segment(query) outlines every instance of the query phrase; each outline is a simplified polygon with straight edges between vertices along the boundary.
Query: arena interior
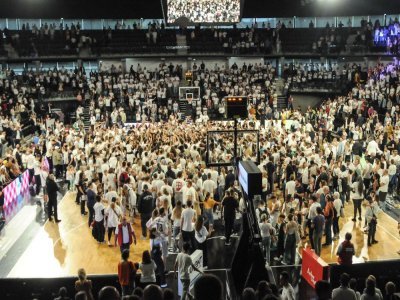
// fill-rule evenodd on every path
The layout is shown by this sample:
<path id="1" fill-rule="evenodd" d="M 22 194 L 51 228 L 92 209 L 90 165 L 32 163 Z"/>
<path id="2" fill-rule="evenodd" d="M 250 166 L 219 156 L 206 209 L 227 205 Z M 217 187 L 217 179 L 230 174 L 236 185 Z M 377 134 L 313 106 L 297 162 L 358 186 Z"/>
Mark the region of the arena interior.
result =
<path id="1" fill-rule="evenodd" d="M 400 7 L 398 0 L 117 0 L 0 0 L 0 299 L 155 300 L 261 300 L 274 299 L 391 300 L 400 299 Z"/>

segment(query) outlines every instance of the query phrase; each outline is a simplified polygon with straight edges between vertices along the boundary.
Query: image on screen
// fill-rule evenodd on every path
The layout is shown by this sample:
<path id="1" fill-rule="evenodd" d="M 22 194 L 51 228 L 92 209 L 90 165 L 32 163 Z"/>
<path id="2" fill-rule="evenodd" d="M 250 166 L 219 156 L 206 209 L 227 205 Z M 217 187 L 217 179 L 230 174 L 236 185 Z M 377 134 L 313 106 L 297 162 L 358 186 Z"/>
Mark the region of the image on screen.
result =
<path id="1" fill-rule="evenodd" d="M 234 139 L 234 131 L 208 131 L 207 148 L 207 165 L 223 164 L 230 165 L 232 164 L 232 160 L 234 157 L 234 145 L 233 147 Z"/>
<path id="2" fill-rule="evenodd" d="M 188 18 L 191 23 L 236 23 L 240 21 L 240 0 L 167 0 L 167 23 L 175 23 L 179 18 L 184 17 Z"/>

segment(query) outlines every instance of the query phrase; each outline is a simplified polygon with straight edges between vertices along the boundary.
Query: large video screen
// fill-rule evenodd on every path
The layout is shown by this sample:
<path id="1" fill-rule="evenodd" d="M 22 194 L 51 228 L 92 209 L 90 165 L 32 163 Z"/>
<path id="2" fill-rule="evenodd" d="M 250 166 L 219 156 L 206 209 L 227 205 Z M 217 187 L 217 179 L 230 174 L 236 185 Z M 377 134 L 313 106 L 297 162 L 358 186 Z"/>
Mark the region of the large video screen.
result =
<path id="1" fill-rule="evenodd" d="M 167 0 L 167 23 L 175 23 L 179 18 L 184 17 L 188 18 L 191 23 L 236 23 L 240 21 L 240 0 Z"/>

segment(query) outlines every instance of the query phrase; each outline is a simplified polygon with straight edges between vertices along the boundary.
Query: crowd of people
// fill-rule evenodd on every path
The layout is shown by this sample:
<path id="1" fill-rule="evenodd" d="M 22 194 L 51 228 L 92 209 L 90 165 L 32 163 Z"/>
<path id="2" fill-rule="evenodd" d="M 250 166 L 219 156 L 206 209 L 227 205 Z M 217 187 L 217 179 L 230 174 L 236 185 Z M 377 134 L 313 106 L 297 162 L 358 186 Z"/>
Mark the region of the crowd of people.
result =
<path id="1" fill-rule="evenodd" d="M 167 18 L 169 23 L 173 23 L 181 17 L 185 17 L 189 19 L 190 22 L 197 23 L 236 23 L 240 21 L 240 0 L 227 0 L 221 1 L 203 0 L 199 1 L 189 0 L 185 0 L 173 1 L 169 0 L 167 3 Z"/>
<path id="2" fill-rule="evenodd" d="M 235 54 L 244 54 L 270 52 L 278 53 L 295 51 L 320 53 L 358 52 L 362 51 L 379 52 L 385 52 L 382 47 L 386 49 L 388 53 L 396 54 L 399 50 L 398 43 L 398 19 L 390 20 L 387 26 L 381 25 L 379 19 L 374 22 L 363 19 L 356 30 L 350 29 L 352 21 L 345 27 L 341 21 L 336 27 L 328 22 L 322 31 L 314 31 L 315 24 L 310 20 L 310 32 L 299 31 L 295 36 L 297 41 L 303 40 L 303 45 L 297 43 L 294 50 L 292 43 L 294 39 L 292 34 L 287 38 L 283 38 L 285 30 L 294 28 L 292 21 L 286 23 L 282 20 L 278 20 L 274 27 L 269 22 L 260 24 L 256 22 L 241 29 L 237 29 L 235 24 L 231 29 L 211 29 L 219 36 L 212 41 L 219 43 L 218 49 L 210 47 L 193 47 L 193 52 L 199 51 L 203 52 L 222 51 Z M 6 43 L 10 43 L 16 50 L 20 57 L 56 55 L 76 55 L 80 53 L 108 54 L 110 50 L 117 51 L 123 51 L 120 43 L 123 39 L 120 31 L 135 31 L 143 29 L 147 31 L 136 36 L 126 32 L 126 43 L 122 43 L 126 52 L 140 51 L 140 47 L 134 48 L 135 44 L 141 44 L 145 53 L 152 46 L 164 45 L 156 49 L 169 51 L 164 46 L 176 46 L 176 41 L 173 30 L 167 28 L 170 32 L 164 36 L 166 28 L 162 21 L 155 20 L 146 24 L 125 21 L 107 22 L 103 23 L 102 34 L 98 34 L 99 30 L 83 30 L 80 22 L 68 24 L 62 22 L 58 24 L 44 20 L 41 25 L 24 23 L 18 31 L 3 29 Z M 219 22 L 226 23 L 238 23 L 240 19 L 240 0 L 212 1 L 201 1 L 183 0 L 181 1 L 168 1 L 168 16 L 169 22 L 174 22 L 181 17 L 185 16 L 195 23 Z M 207 35 L 208 27 L 190 31 L 192 40 L 199 40 L 199 36 Z M 113 44 L 114 36 L 118 36 L 118 42 Z M 53 43 L 54 47 L 46 47 L 48 43 Z M 308 36 L 316 36 L 310 40 Z"/>
<path id="3" fill-rule="evenodd" d="M 398 18 L 393 19 L 395 20 L 391 19 L 390 18 L 388 26 L 380 26 L 380 24 L 375 24 L 374 31 L 374 44 L 382 46 L 386 46 L 388 53 L 397 54 L 400 50 L 399 46 L 400 40 L 400 24 Z"/>
<path id="4" fill-rule="evenodd" d="M 383 290 L 380 289 L 375 276 L 369 275 L 365 280 L 364 289 L 360 288 L 360 284 L 358 278 L 352 278 L 346 273 L 340 274 L 340 285 L 334 289 L 328 281 L 317 281 L 315 285 L 316 299 L 321 300 L 394 300 L 400 299 L 395 282 L 390 281 L 386 282 Z M 297 299 L 292 285 L 289 273 L 282 271 L 279 276 L 279 286 L 265 281 L 260 281 L 255 289 L 248 287 L 244 289 L 240 296 L 241 300 L 293 300 Z M 220 300 L 224 299 L 223 292 L 224 290 L 222 281 L 216 276 L 209 274 L 203 274 L 195 282 L 193 288 L 193 297 L 189 299 L 200 300 Z M 124 288 L 122 288 L 122 299 L 127 300 L 173 300 L 177 298 L 173 290 L 169 288 L 161 289 L 158 285 L 150 284 L 145 287 L 136 287 L 128 294 L 124 293 Z M 78 279 L 75 283 L 75 289 L 76 291 L 75 300 L 86 300 L 95 299 L 93 295 L 92 280 L 88 279 L 84 269 L 78 270 Z M 113 286 L 104 286 L 98 293 L 97 299 L 102 300 L 121 300 L 121 293 Z M 59 291 L 58 297 L 53 300 L 69 300 L 68 291 L 65 287 L 61 287 Z M 134 266 L 132 262 L 128 261 L 123 261 L 120 265 L 124 263 Z M 128 272 L 123 275 L 127 276 Z"/>
<path id="5" fill-rule="evenodd" d="M 170 252 L 191 254 L 196 248 L 204 251 L 204 266 L 207 266 L 207 238 L 215 233 L 215 219 L 223 219 L 225 245 L 230 248 L 233 229 L 239 224 L 245 205 L 233 168 L 207 167 L 207 131 L 212 130 L 231 129 L 234 124 L 209 121 L 205 118 L 198 118 L 195 123 L 182 121 L 174 108 L 168 109 L 168 96 L 176 97 L 180 78 L 174 66 L 161 65 L 156 71 L 151 72 L 141 67 L 124 74 L 92 74 L 78 78 L 79 72 L 70 74 L 80 95 L 90 94 L 92 127 L 87 131 L 78 126 L 71 127 L 56 120 L 53 128 L 39 127 L 31 145 L 17 147 L 7 153 L 7 162 L 18 161 L 19 168 L 29 170 L 36 195 L 46 194 L 49 200 L 48 217 L 59 223 L 56 204 L 57 188 L 51 183 L 58 179 L 65 179 L 69 190 L 76 192 L 76 203 L 80 206 L 82 215 L 88 214 L 88 224 L 96 241 L 111 247 L 119 245 L 122 255 L 139 238 L 150 240 L 151 251 L 143 254 L 143 262 L 136 267 L 142 271 L 143 284 L 155 282 L 155 273 L 160 277 L 158 284 L 165 287 L 166 260 Z M 296 248 L 307 241 L 318 255 L 339 238 L 342 221 L 351 216 L 353 222 L 360 222 L 368 234 L 368 247 L 378 243 L 375 237 L 377 220 L 389 201 L 387 196 L 398 193 L 399 145 L 400 128 L 398 124 L 400 88 L 398 81 L 400 70 L 399 65 L 379 63 L 366 72 L 366 81 L 361 82 L 362 71 L 356 65 L 348 66 L 346 75 L 354 88 L 346 95 L 324 101 L 317 109 L 309 108 L 303 113 L 292 105 L 278 113 L 275 105 L 274 68 L 270 65 L 234 65 L 227 69 L 208 69 L 202 64 L 193 68 L 193 86 L 200 86 L 203 108 L 221 108 L 224 95 L 249 95 L 249 120 L 239 122 L 239 128 L 259 129 L 260 160 L 258 165 L 263 174 L 261 199 L 257 203 L 256 212 L 261 231 L 263 252 L 267 263 L 294 265 L 298 261 Z M 112 117 L 112 112 L 120 108 L 125 99 L 134 111 L 139 111 L 136 126 L 124 127 L 122 118 Z M 228 161 L 232 158 L 233 140 L 215 141 L 210 154 Z M 339 263 L 352 264 L 351 235 L 347 235 L 338 252 Z M 63 73 L 53 75 L 50 71 L 48 75 L 25 74 L 30 80 L 52 84 L 51 78 L 71 78 Z M 255 157 L 256 150 L 244 138 L 238 152 L 244 160 Z M 129 223 L 140 213 L 141 232 L 138 238 Z M 354 205 L 354 215 L 346 216 L 343 208 L 348 205 Z M 165 101 L 167 109 L 163 118 L 159 111 Z M 10 119 L 11 110 L 2 111 Z M 151 110 L 147 108 L 146 101 L 151 105 Z"/>

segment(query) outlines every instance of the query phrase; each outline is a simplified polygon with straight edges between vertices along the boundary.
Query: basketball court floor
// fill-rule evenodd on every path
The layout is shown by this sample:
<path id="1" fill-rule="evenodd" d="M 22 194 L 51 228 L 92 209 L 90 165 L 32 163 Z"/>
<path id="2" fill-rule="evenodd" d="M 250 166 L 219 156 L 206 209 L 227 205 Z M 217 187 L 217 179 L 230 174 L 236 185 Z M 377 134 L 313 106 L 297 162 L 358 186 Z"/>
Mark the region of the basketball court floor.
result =
<path id="1" fill-rule="evenodd" d="M 120 257 L 119 247 L 110 247 L 106 244 L 98 244 L 92 237 L 86 216 L 81 216 L 79 207 L 74 202 L 75 196 L 74 192 L 68 192 L 60 201 L 58 207 L 60 223 L 48 222 L 41 208 L 33 201 L 26 205 L 22 209 L 6 226 L 0 234 L 0 278 L 23 278 L 76 276 L 78 268 L 84 267 L 88 274 L 115 274 Z M 321 257 L 328 263 L 333 263 L 337 262 L 336 251 L 339 243 L 343 241 L 346 232 L 352 232 L 356 251 L 354 263 L 370 261 L 396 259 L 400 258 L 397 253 L 400 249 L 400 238 L 397 226 L 397 221 L 384 212 L 379 215 L 376 238 L 379 243 L 367 248 L 367 236 L 363 231 L 364 221 L 351 222 L 353 207 L 351 203 L 345 206 L 346 218 L 340 220 L 340 240 L 334 242 L 331 246 L 323 248 Z M 234 238 L 231 247 L 225 247 L 221 231 L 217 230 L 211 237 L 208 243 L 210 261 L 209 268 L 214 270 L 229 268 L 238 239 Z M 131 246 L 131 259 L 135 262 L 140 262 L 143 250 L 149 249 L 149 240 L 141 240 L 140 220 L 136 218 L 134 227 L 137 237 L 137 245 Z M 170 255 L 168 266 L 171 270 L 175 255 Z M 307 246 L 306 239 L 298 250 Z"/>

